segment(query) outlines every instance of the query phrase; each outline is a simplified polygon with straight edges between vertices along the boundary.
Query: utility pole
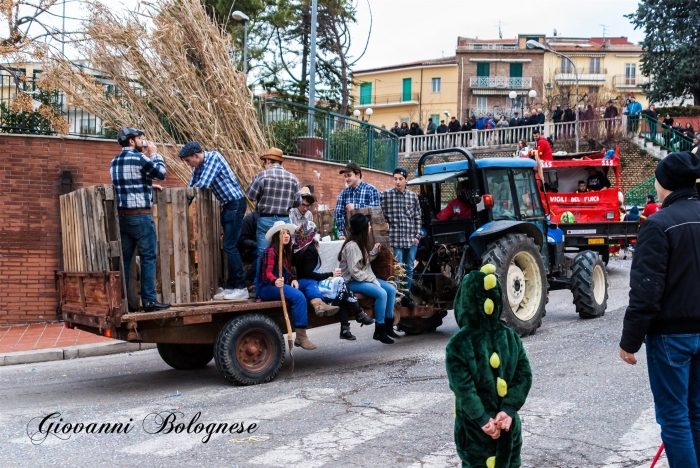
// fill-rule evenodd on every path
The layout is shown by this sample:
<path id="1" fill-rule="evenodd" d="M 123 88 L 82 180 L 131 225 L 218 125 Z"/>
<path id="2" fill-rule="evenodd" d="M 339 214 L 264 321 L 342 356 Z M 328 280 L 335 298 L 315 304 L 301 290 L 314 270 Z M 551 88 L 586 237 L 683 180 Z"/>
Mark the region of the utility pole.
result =
<path id="1" fill-rule="evenodd" d="M 316 46 L 317 24 L 317 0 L 312 0 L 311 23 L 310 52 L 309 91 L 308 107 L 311 109 L 309 114 L 308 125 L 308 132 L 309 136 L 314 136 L 315 104 L 315 85 L 316 63 Z"/>

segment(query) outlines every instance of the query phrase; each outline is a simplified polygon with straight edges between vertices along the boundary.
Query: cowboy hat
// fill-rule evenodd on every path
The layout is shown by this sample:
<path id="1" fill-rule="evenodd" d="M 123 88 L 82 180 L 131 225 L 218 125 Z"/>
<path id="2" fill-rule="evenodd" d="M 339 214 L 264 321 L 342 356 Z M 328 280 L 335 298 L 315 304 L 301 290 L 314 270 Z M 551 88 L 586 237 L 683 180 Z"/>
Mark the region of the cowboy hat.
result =
<path id="1" fill-rule="evenodd" d="M 287 230 L 292 237 L 297 227 L 293 224 L 281 220 L 275 222 L 271 228 L 269 229 L 265 235 L 265 239 L 271 242 L 273 235 L 283 229 Z"/>
<path id="2" fill-rule="evenodd" d="M 283 152 L 282 150 L 278 148 L 272 147 L 264 154 L 259 158 L 262 160 L 268 159 L 271 160 L 282 162 L 284 161 Z"/>

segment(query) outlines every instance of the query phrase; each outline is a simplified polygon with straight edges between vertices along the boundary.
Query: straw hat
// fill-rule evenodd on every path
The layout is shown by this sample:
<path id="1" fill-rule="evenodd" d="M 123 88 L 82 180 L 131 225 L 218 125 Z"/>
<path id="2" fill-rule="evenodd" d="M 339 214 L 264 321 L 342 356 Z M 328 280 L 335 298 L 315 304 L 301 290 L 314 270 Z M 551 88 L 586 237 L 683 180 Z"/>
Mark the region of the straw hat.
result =
<path id="1" fill-rule="evenodd" d="M 294 224 L 284 222 L 280 220 L 275 222 L 271 228 L 267 232 L 264 238 L 268 241 L 271 241 L 274 234 L 284 229 L 288 231 L 292 237 L 295 232 L 296 228 Z"/>
<path id="2" fill-rule="evenodd" d="M 284 161 L 283 152 L 282 150 L 278 148 L 273 147 L 266 151 L 268 152 L 259 157 L 262 161 L 263 160 L 267 159 L 282 162 Z"/>
<path id="3" fill-rule="evenodd" d="M 305 186 L 301 188 L 300 194 L 301 198 L 308 198 L 313 199 L 313 202 L 317 202 L 317 201 L 316 197 L 312 194 L 309 188 Z"/>

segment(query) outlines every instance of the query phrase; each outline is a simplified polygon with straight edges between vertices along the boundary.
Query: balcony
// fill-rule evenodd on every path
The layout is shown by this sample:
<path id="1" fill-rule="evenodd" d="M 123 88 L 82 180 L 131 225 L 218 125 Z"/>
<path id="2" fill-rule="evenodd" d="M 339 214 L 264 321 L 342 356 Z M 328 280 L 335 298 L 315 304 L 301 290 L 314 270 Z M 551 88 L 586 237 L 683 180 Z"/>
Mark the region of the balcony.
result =
<path id="1" fill-rule="evenodd" d="M 642 91 L 642 84 L 646 84 L 649 83 L 649 77 L 639 76 L 615 75 L 613 79 L 613 85 L 615 89 L 623 91 Z"/>
<path id="2" fill-rule="evenodd" d="M 594 68 L 577 68 L 579 85 L 587 85 L 600 86 L 604 85 L 607 77 L 607 69 L 599 67 Z M 574 73 L 573 67 L 567 67 L 565 68 L 557 68 L 555 71 L 555 81 L 560 85 L 576 85 L 576 77 Z"/>
<path id="3" fill-rule="evenodd" d="M 414 93 L 397 93 L 371 96 L 371 102 L 367 102 L 366 100 L 361 100 L 359 104 L 354 107 L 362 110 L 368 107 L 378 108 L 376 107 L 393 107 L 409 105 L 419 105 L 420 93 L 416 92 Z"/>
<path id="4" fill-rule="evenodd" d="M 464 48 L 468 50 L 514 50 L 518 49 L 517 44 L 488 43 L 468 43 L 459 47 Z"/>
<path id="5" fill-rule="evenodd" d="M 530 89 L 532 85 L 532 77 L 519 77 L 497 76 L 472 76 L 470 79 L 470 86 L 473 95 L 506 95 L 512 90 L 519 90 Z"/>

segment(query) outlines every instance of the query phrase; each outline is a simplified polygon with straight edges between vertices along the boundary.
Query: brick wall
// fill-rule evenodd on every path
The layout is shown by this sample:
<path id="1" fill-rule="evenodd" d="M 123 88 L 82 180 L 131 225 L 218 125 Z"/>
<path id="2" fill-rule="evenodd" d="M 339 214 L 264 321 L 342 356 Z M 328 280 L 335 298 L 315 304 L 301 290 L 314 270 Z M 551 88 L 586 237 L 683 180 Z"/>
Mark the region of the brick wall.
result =
<path id="1" fill-rule="evenodd" d="M 54 283 L 54 270 L 61 270 L 61 249 L 59 199 L 61 192 L 61 175 L 63 171 L 70 171 L 73 183 L 71 190 L 98 184 L 110 183 L 109 162 L 120 150 L 115 141 L 67 138 L 11 135 L 0 135 L 2 154 L 0 161 L 0 192 L 2 196 L 2 209 L 0 213 L 0 316 L 0 324 L 15 324 L 56 320 L 57 296 Z M 285 163 L 286 168 L 295 173 L 303 185 L 312 184 L 324 203 L 333 207 L 338 194 L 344 187 L 338 164 L 292 158 Z M 364 180 L 375 185 L 380 190 L 391 186 L 391 176 L 377 171 L 364 171 Z M 172 176 L 162 185 L 172 187 L 182 185 L 178 179 Z M 321 174 L 318 179 L 314 170 Z"/>

